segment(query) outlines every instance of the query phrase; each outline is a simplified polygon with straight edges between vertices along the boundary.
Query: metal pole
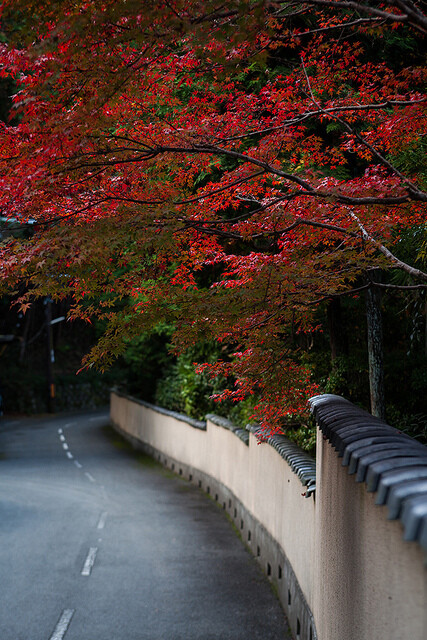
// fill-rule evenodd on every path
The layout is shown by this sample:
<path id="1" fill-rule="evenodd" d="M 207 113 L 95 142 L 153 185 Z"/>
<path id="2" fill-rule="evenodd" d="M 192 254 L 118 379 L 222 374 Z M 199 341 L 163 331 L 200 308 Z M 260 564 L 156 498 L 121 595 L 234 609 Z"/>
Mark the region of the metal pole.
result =
<path id="1" fill-rule="evenodd" d="M 46 331 L 47 361 L 46 359 L 47 367 L 47 383 L 48 387 L 47 406 L 49 413 L 54 413 L 55 409 L 55 388 L 53 366 L 55 360 L 53 342 L 52 319 L 52 312 L 51 308 L 52 302 L 50 298 L 46 297 L 44 301 L 45 307 Z"/>

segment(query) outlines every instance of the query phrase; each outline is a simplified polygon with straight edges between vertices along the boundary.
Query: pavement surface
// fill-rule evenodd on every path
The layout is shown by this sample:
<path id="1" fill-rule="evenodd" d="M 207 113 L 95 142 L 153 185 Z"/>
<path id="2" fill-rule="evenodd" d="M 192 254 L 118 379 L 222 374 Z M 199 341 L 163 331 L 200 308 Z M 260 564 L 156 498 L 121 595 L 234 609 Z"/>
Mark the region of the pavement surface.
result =
<path id="1" fill-rule="evenodd" d="M 194 486 L 164 470 L 149 458 L 136 453 L 108 426 L 109 419 L 106 411 L 26 419 L 3 419 L 0 423 L 0 640 L 183 640 L 291 640 L 283 610 L 258 566 L 237 536 L 221 510 Z"/>

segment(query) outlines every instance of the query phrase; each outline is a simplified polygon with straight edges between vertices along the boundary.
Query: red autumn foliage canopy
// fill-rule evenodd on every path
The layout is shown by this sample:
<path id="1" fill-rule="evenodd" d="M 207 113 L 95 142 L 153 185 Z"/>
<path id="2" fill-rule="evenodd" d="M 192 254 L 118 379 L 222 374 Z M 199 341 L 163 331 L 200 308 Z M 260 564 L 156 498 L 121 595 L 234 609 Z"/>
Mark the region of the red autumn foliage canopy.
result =
<path id="1" fill-rule="evenodd" d="M 389 59 L 394 37 L 410 43 L 407 51 L 422 47 L 427 21 L 416 1 L 368 2 L 309 0 L 305 2 L 205 1 L 136 2 L 123 0 L 46 2 L 9 0 L 3 2 L 4 44 L 0 45 L 1 76 L 15 84 L 10 120 L 2 125 L 0 171 L 0 210 L 12 229 L 26 229 L 28 238 L 13 232 L 0 245 L 2 291 L 27 283 L 23 306 L 34 296 L 73 297 L 72 317 L 108 317 L 109 329 L 86 361 L 105 365 L 119 352 L 124 339 L 156 326 L 161 319 L 173 322 L 178 350 L 201 338 L 218 340 L 224 347 L 224 360 L 210 366 L 213 374 L 225 373 L 235 384 L 222 395 L 238 400 L 257 391 L 264 423 L 274 425 L 279 415 L 304 408 L 307 397 L 316 390 L 297 344 L 319 329 L 316 308 L 336 296 L 355 295 L 373 285 L 368 275 L 374 268 L 406 274 L 405 287 L 427 287 L 427 274 L 418 268 L 416 258 L 426 247 L 415 243 L 412 263 L 396 251 L 402 231 L 425 229 L 427 192 L 424 158 L 426 114 L 425 71 L 414 54 L 407 61 Z"/>

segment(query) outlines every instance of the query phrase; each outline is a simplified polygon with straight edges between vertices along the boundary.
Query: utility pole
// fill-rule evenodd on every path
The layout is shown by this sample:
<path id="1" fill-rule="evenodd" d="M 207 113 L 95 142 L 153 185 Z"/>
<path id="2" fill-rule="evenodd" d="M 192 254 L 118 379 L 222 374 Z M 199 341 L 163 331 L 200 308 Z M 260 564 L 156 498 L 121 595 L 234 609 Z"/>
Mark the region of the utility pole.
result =
<path id="1" fill-rule="evenodd" d="M 47 383 L 48 387 L 47 406 L 49 413 L 54 413 L 55 409 L 55 387 L 53 369 L 53 365 L 55 361 L 53 341 L 52 320 L 52 312 L 51 308 L 52 302 L 50 297 L 46 297 L 44 301 L 45 309 L 46 339 L 47 361 L 46 359 L 47 369 Z"/>

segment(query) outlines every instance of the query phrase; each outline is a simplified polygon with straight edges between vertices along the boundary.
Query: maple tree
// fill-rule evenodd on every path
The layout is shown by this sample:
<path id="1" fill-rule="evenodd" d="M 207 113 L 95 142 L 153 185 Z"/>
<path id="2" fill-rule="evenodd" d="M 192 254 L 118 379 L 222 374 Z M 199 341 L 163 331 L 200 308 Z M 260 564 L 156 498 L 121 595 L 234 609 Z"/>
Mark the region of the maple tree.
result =
<path id="1" fill-rule="evenodd" d="M 75 304 L 69 317 L 109 319 L 108 331 L 87 357 L 86 364 L 108 365 L 126 340 L 165 321 L 174 325 L 173 341 L 177 351 L 202 339 L 218 341 L 224 357 L 199 367 L 233 382 L 220 396 L 236 401 L 257 393 L 257 410 L 264 424 L 273 429 L 282 415 L 305 409 L 307 397 L 316 392 L 303 349 L 321 329 L 317 308 L 347 296 L 361 297 L 365 291 L 391 289 L 418 291 L 427 288 L 427 274 L 416 261 L 426 248 L 425 91 L 426 71 L 416 51 L 422 44 L 427 22 L 420 3 L 400 0 L 377 2 L 310 0 L 302 2 L 207 1 L 146 2 L 126 1 L 41 3 L 5 0 L 2 6 L 6 41 L 0 49 L 1 76 L 16 83 L 10 121 L 2 125 L 0 171 L 0 208 L 11 229 L 29 229 L 30 239 L 13 234 L 2 243 L 0 253 L 2 291 L 10 290 L 25 281 L 28 290 L 19 300 L 24 311 L 34 296 L 71 297 Z M 414 230 L 413 260 L 399 256 L 399 240 L 409 230 Z M 400 37 L 407 46 L 408 60 L 389 60 L 387 54 Z M 397 271 L 405 275 L 405 282 L 393 280 Z M 384 274 L 382 281 L 373 276 L 378 269 Z"/>

